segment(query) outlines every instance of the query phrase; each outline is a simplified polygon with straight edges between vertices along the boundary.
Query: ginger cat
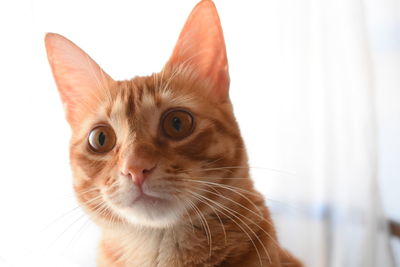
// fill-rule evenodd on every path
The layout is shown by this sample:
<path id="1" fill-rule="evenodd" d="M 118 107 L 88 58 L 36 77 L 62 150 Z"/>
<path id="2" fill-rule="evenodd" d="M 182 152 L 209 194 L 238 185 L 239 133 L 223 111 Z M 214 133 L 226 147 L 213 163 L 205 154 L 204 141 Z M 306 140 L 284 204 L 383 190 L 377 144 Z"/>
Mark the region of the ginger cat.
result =
<path id="1" fill-rule="evenodd" d="M 89 215 L 102 230 L 102 239 L 99 246 L 98 267 L 156 266 L 243 266 L 298 267 L 302 265 L 278 244 L 273 224 L 263 198 L 254 188 L 250 178 L 246 152 L 228 95 L 229 79 L 226 51 L 222 30 L 216 8 L 211 0 L 203 0 L 192 11 L 180 35 L 172 55 L 160 73 L 125 81 L 115 81 L 100 68 L 84 51 L 62 36 L 50 33 L 46 35 L 45 41 L 48 57 L 66 112 L 66 117 L 72 129 L 70 156 L 74 179 L 73 185 L 77 198 Z"/>

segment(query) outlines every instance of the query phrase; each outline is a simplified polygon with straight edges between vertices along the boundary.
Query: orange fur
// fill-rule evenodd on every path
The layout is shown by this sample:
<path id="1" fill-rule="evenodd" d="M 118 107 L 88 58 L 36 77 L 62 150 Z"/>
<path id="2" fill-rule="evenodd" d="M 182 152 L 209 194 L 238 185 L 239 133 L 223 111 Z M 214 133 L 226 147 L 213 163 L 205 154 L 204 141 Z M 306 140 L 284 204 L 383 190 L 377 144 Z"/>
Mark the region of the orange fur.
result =
<path id="1" fill-rule="evenodd" d="M 271 219 L 263 198 L 254 188 L 250 178 L 246 152 L 228 95 L 229 78 L 224 43 L 217 13 L 211 0 L 202 0 L 191 14 L 170 60 L 161 72 L 147 77 L 137 77 L 128 81 L 114 81 L 98 67 L 96 63 L 88 57 L 81 63 L 86 54 L 72 43 L 59 35 L 50 34 L 45 38 L 50 63 L 66 108 L 67 116 L 73 130 L 70 152 L 71 164 L 74 177 L 74 187 L 78 199 L 91 217 L 101 227 L 103 235 L 99 248 L 98 266 L 104 267 L 151 266 L 289 266 L 298 267 L 302 265 L 279 245 Z M 195 122 L 193 133 L 180 140 L 170 140 L 160 128 L 160 117 L 171 108 L 183 109 L 191 113 Z M 117 141 L 112 150 L 102 154 L 88 150 L 88 133 L 99 123 L 109 125 L 115 133 Z M 156 167 L 150 171 L 145 169 L 140 179 L 144 179 L 140 194 L 134 180 L 135 173 L 129 175 L 123 174 L 122 168 L 127 164 L 140 164 L 126 161 L 133 156 L 141 162 L 154 162 Z M 127 201 L 134 194 L 142 196 L 143 191 L 157 196 L 151 200 Z M 200 56 L 194 56 L 190 50 L 203 51 Z M 203 29 L 211 29 L 212 37 L 208 36 L 209 32 Z M 190 38 L 194 31 L 197 38 Z M 86 72 L 89 67 L 95 71 Z M 94 97 L 91 101 L 84 101 Z"/>

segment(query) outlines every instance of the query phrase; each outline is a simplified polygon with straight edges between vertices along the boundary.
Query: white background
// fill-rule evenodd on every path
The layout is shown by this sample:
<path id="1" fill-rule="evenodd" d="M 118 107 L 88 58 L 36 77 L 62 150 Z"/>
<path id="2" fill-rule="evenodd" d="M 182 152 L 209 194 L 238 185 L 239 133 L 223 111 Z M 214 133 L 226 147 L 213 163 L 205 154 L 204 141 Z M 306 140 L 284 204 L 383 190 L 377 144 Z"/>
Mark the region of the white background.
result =
<path id="1" fill-rule="evenodd" d="M 115 79 L 128 79 L 136 75 L 144 75 L 159 71 L 169 56 L 184 22 L 197 0 L 143 1 L 72 1 L 19 0 L 0 2 L 0 179 L 0 266 L 94 266 L 97 229 L 78 208 L 73 196 L 68 161 L 68 144 L 70 133 L 45 54 L 43 39 L 45 31 L 60 33 L 75 42 L 89 54 Z M 319 30 L 319 25 L 309 21 L 308 10 L 312 1 L 236 1 L 218 0 L 216 4 L 221 18 L 227 46 L 231 77 L 231 99 L 248 148 L 255 184 L 267 197 L 274 213 L 292 214 L 279 228 L 283 243 L 305 260 L 312 257 L 313 249 L 304 244 L 304 239 L 284 236 L 291 226 L 305 223 L 298 210 L 305 208 L 306 214 L 320 213 L 319 200 L 325 198 L 319 179 L 314 181 L 311 176 L 319 166 L 312 166 L 318 159 L 309 144 L 318 137 L 318 132 L 309 130 L 315 121 L 317 103 L 313 102 L 313 91 L 308 90 L 307 68 L 314 68 L 307 59 L 318 56 L 318 47 L 309 47 L 307 36 L 309 32 Z M 376 116 L 377 158 L 380 185 L 386 216 L 400 219 L 399 203 L 400 145 L 400 126 L 399 53 L 400 49 L 398 20 L 391 20 L 381 2 L 390 7 L 395 1 L 366 1 L 366 22 L 374 76 Z"/>

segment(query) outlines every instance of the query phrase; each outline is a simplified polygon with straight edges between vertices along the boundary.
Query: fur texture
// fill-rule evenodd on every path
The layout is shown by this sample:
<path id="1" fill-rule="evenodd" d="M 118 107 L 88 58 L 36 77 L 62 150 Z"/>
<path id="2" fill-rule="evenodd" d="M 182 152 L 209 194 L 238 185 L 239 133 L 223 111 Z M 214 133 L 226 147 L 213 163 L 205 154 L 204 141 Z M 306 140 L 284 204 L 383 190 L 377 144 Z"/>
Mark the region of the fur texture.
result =
<path id="1" fill-rule="evenodd" d="M 99 248 L 98 266 L 105 267 L 152 266 L 290 266 L 297 267 L 302 265 L 278 244 L 274 228 L 263 198 L 254 188 L 249 176 L 246 152 L 228 95 L 229 80 L 225 46 L 218 16 L 213 2 L 204 0 L 195 7 L 182 32 L 172 56 L 161 72 L 147 77 L 137 77 L 128 81 L 114 81 L 84 52 L 61 35 L 51 34 L 46 35 L 46 46 L 51 67 L 66 110 L 67 119 L 72 129 L 70 156 L 74 179 L 74 188 L 79 201 L 94 221 L 101 227 L 103 235 Z M 171 138 L 164 129 L 166 115 L 170 110 L 183 113 L 192 124 L 186 133 L 178 138 Z M 115 134 L 115 143 L 110 151 L 94 151 L 90 147 L 91 133 L 100 126 Z M 112 142 L 108 135 L 101 137 L 97 142 Z M 178 124 L 170 124 L 180 131 L 182 121 L 178 119 Z"/>

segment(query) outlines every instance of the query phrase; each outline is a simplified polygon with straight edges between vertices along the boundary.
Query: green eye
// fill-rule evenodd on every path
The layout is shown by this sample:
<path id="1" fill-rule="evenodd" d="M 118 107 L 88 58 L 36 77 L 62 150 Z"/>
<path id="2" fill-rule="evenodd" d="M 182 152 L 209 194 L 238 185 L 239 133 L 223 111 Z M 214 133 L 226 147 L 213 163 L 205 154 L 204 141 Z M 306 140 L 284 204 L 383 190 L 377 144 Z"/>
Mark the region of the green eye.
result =
<path id="1" fill-rule="evenodd" d="M 161 122 L 161 126 L 162 130 L 167 137 L 177 140 L 182 139 L 186 137 L 192 133 L 194 126 L 194 119 L 191 113 L 185 110 L 179 109 L 173 109 L 175 110 L 170 110 L 165 113 L 162 117 Z"/>
<path id="2" fill-rule="evenodd" d="M 90 133 L 89 134 L 88 140 L 89 148 L 93 151 L 99 153 L 106 153 L 112 150 L 115 145 L 116 141 L 116 137 L 114 132 L 112 128 L 109 126 L 101 125 L 103 126 L 98 126 L 92 129 Z"/>

